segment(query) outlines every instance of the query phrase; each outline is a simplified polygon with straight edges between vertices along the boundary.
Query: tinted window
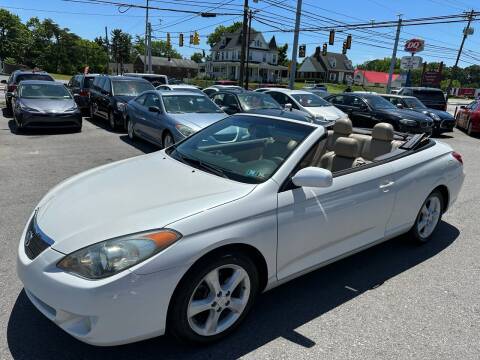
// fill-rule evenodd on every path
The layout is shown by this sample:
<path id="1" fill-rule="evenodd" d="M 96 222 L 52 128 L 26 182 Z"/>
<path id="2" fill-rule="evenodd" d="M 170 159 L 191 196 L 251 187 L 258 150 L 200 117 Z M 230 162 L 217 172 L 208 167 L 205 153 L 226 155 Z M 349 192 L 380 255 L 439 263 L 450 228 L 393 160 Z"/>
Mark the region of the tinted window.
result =
<path id="1" fill-rule="evenodd" d="M 146 107 L 154 106 L 159 107 L 160 105 L 160 101 L 158 95 L 149 93 L 151 94 L 147 94 L 145 98 L 144 105 Z"/>
<path id="2" fill-rule="evenodd" d="M 425 100 L 430 101 L 445 102 L 445 98 L 443 93 L 442 91 L 432 90 L 413 90 L 413 96 L 417 97 L 421 101 Z"/>
<path id="3" fill-rule="evenodd" d="M 103 87 L 103 85 L 105 82 L 106 78 L 104 77 L 99 77 L 95 84 L 95 88 L 97 91 L 101 91 Z"/>
<path id="4" fill-rule="evenodd" d="M 32 99 L 71 99 L 71 96 L 67 89 L 62 85 L 52 84 L 23 84 L 20 88 L 19 94 L 21 98 Z"/>
<path id="5" fill-rule="evenodd" d="M 83 87 L 86 88 L 90 88 L 95 78 L 93 77 L 85 77 L 83 80 Z"/>
<path id="6" fill-rule="evenodd" d="M 127 80 L 121 81 L 113 81 L 113 91 L 114 95 L 136 96 L 140 94 L 145 91 L 154 90 L 153 85 L 148 82 L 143 81 Z"/>
<path id="7" fill-rule="evenodd" d="M 238 98 L 242 107 L 247 111 L 257 109 L 281 109 L 281 107 L 270 95 L 261 93 L 244 93 L 238 95 Z"/>
<path id="8" fill-rule="evenodd" d="M 162 98 L 165 109 L 168 113 L 217 113 L 222 112 L 209 98 L 203 95 L 166 95 L 162 97 Z"/>
<path id="9" fill-rule="evenodd" d="M 365 98 L 366 101 L 372 108 L 377 109 L 396 109 L 396 107 L 391 103 L 380 96 L 369 96 Z"/>
<path id="10" fill-rule="evenodd" d="M 108 93 L 112 92 L 111 91 L 111 82 L 109 78 L 105 78 L 105 80 L 102 85 L 102 89 Z"/>
<path id="11" fill-rule="evenodd" d="M 37 80 L 50 81 L 54 81 L 52 77 L 46 74 L 40 74 L 36 73 L 38 74 L 20 74 L 17 76 L 15 80 L 15 81 L 17 85 L 20 81 L 29 80 Z"/>
<path id="12" fill-rule="evenodd" d="M 178 145 L 171 147 L 168 153 L 177 160 L 211 173 L 245 183 L 260 183 L 269 179 L 303 140 L 315 129 L 310 126 L 295 124 L 281 120 L 257 117 L 230 116 L 194 134 Z M 269 146 L 273 146 L 275 143 L 275 151 L 270 151 Z"/>
<path id="13" fill-rule="evenodd" d="M 143 105 L 144 105 L 145 100 L 146 98 L 146 94 L 142 95 L 136 98 L 135 100 L 138 104 Z"/>
<path id="14" fill-rule="evenodd" d="M 212 98 L 215 104 L 220 105 L 218 106 L 223 106 L 224 104 L 223 99 L 225 94 L 221 93 L 223 94 L 215 94 Z"/>
<path id="15" fill-rule="evenodd" d="M 338 96 L 335 96 L 329 99 L 330 102 L 334 104 L 338 104 L 341 105 L 345 103 L 344 100 L 344 96 L 340 95 L 336 95 Z"/>
<path id="16" fill-rule="evenodd" d="M 422 103 L 416 98 L 405 98 L 403 100 L 408 108 L 417 109 L 426 109 L 426 106 Z"/>
<path id="17" fill-rule="evenodd" d="M 279 104 L 284 105 L 288 103 L 291 103 L 290 99 L 285 94 L 277 92 L 269 92 L 268 95 L 270 95 L 273 99 L 279 103 Z"/>
<path id="18" fill-rule="evenodd" d="M 309 93 L 305 93 L 307 94 L 292 94 L 291 96 L 304 107 L 317 107 L 330 106 L 332 105 L 322 98 L 316 95 Z"/>

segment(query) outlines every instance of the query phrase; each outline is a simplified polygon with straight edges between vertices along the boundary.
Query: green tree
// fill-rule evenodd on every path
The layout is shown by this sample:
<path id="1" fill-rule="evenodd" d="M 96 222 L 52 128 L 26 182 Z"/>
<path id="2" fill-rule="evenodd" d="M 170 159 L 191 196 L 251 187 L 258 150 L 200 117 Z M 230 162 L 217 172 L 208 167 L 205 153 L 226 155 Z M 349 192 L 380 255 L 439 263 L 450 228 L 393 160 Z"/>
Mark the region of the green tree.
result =
<path id="1" fill-rule="evenodd" d="M 124 64 L 129 62 L 131 57 L 132 45 L 132 40 L 130 35 L 124 32 L 120 29 L 114 29 L 111 33 L 111 49 L 112 57 L 117 64 L 117 72 L 119 72 L 118 65 L 120 65 L 120 70 L 122 70 Z"/>
<path id="2" fill-rule="evenodd" d="M 166 41 L 160 40 L 153 40 L 152 43 L 152 56 L 165 57 L 175 58 L 180 59 L 182 58 L 181 54 L 174 48 L 172 46 L 168 47 Z M 139 55 L 143 56 L 145 50 L 144 42 L 144 38 L 137 35 L 135 41 L 133 48 L 135 55 Z"/>
<path id="3" fill-rule="evenodd" d="M 289 61 L 288 58 L 287 54 L 288 48 L 288 44 L 286 43 L 282 46 L 278 47 L 278 64 L 284 66 L 288 66 Z"/>
<path id="4" fill-rule="evenodd" d="M 197 63 L 201 63 L 203 58 L 203 54 L 200 52 L 196 52 L 192 54 L 190 58 Z"/>
<path id="5" fill-rule="evenodd" d="M 232 33 L 242 28 L 242 22 L 234 22 L 232 25 L 228 26 L 221 25 L 216 27 L 214 31 L 209 35 L 207 39 L 207 43 L 212 47 L 221 39 L 222 34 L 227 33 Z"/>
<path id="6" fill-rule="evenodd" d="M 390 57 L 386 57 L 382 59 L 377 59 L 369 61 L 364 62 L 364 63 L 357 66 L 359 69 L 373 71 L 385 72 L 389 72 L 390 67 L 391 59 Z M 395 63 L 394 72 L 399 72 L 400 70 L 400 59 L 397 58 Z"/>
<path id="7" fill-rule="evenodd" d="M 8 57 L 15 59 L 17 61 L 21 61 L 24 53 L 25 46 L 28 40 L 28 31 L 25 25 L 21 21 L 19 17 L 4 9 L 0 9 L 0 60 L 3 60 Z"/>

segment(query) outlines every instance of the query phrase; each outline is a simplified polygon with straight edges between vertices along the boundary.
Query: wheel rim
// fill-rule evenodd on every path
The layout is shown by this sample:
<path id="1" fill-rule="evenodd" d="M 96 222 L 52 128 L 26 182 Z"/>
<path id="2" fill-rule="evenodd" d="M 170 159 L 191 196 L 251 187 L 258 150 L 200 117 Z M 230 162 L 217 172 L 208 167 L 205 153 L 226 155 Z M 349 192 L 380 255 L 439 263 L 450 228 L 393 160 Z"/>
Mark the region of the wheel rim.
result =
<path id="1" fill-rule="evenodd" d="M 113 129 L 115 126 L 114 118 L 112 114 L 113 113 L 109 113 L 109 123 L 111 128 Z"/>
<path id="2" fill-rule="evenodd" d="M 417 229 L 419 234 L 422 238 L 426 238 L 430 236 L 433 232 L 438 223 L 440 217 L 441 211 L 441 205 L 440 201 L 437 196 L 432 196 L 426 201 L 421 210 L 420 216 L 417 225 Z"/>
<path id="3" fill-rule="evenodd" d="M 469 122 L 467 130 L 467 134 L 468 132 L 469 136 L 472 132 L 472 124 L 473 123 Z"/>
<path id="4" fill-rule="evenodd" d="M 187 313 L 188 322 L 192 330 L 196 333 L 202 336 L 212 336 L 221 333 L 233 325 L 242 315 L 247 305 L 250 296 L 251 286 L 250 279 L 247 273 L 242 267 L 232 264 L 228 264 L 217 268 L 208 273 L 199 283 L 193 292 L 188 304 Z"/>
<path id="5" fill-rule="evenodd" d="M 133 139 L 134 135 L 133 128 L 133 124 L 131 120 L 128 120 L 127 125 L 128 135 L 130 139 Z"/>
<path id="6" fill-rule="evenodd" d="M 172 136 L 169 134 L 167 134 L 164 139 L 164 148 L 167 148 L 174 144 L 174 142 Z"/>

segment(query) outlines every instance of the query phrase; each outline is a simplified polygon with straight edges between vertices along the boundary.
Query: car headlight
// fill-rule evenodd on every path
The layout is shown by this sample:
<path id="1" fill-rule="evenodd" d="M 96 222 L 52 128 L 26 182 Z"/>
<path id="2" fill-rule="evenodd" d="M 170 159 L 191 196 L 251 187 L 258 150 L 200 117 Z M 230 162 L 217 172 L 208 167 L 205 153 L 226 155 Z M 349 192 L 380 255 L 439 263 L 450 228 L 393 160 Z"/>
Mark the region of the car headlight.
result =
<path id="1" fill-rule="evenodd" d="M 411 126 L 417 126 L 417 122 L 415 120 L 405 119 L 401 119 L 400 122 L 402 125 Z"/>
<path id="2" fill-rule="evenodd" d="M 77 106 L 73 106 L 73 107 L 66 109 L 65 112 L 74 112 L 78 111 L 78 107 Z"/>
<path id="3" fill-rule="evenodd" d="M 29 112 L 38 112 L 40 111 L 34 108 L 32 108 L 20 102 L 19 101 L 19 106 L 21 110 Z"/>
<path id="4" fill-rule="evenodd" d="M 423 113 L 431 117 L 433 120 L 440 121 L 441 119 L 438 115 L 432 112 L 426 111 L 423 112 Z"/>
<path id="5" fill-rule="evenodd" d="M 127 104 L 123 102 L 118 102 L 116 103 L 117 109 L 120 112 L 124 112 L 125 109 Z"/>
<path id="6" fill-rule="evenodd" d="M 129 235 L 100 242 L 71 253 L 58 262 L 57 267 L 66 272 L 85 278 L 94 280 L 109 277 L 135 265 L 147 259 L 165 249 L 181 238 L 181 234 L 175 231 L 167 229 L 159 230 Z"/>
<path id="7" fill-rule="evenodd" d="M 196 132 L 195 131 L 195 130 L 187 126 L 181 124 L 177 124 L 175 127 L 183 136 L 188 137 Z"/>

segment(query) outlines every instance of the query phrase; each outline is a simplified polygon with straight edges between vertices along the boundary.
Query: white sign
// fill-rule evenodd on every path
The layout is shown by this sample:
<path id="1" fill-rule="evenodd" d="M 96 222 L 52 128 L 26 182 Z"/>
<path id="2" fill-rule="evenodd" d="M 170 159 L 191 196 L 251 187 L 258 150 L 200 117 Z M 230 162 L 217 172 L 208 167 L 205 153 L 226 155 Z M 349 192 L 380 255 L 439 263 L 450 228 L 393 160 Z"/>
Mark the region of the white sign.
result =
<path id="1" fill-rule="evenodd" d="M 423 61 L 423 59 L 419 56 L 406 56 L 401 58 L 400 68 L 403 70 L 415 69 L 420 68 Z"/>

